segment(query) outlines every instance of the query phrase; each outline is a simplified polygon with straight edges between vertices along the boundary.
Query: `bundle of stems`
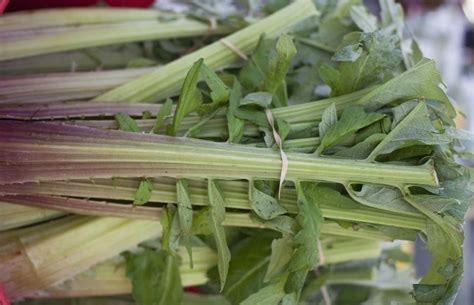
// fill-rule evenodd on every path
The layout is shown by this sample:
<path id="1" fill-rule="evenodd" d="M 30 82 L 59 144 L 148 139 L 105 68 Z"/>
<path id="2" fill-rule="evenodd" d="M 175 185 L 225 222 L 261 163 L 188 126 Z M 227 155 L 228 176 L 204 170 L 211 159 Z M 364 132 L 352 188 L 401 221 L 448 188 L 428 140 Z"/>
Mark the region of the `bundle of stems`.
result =
<path id="1" fill-rule="evenodd" d="M 441 80 L 433 62 L 401 49 L 402 33 L 398 6 L 392 1 L 382 0 L 383 19 L 380 23 L 360 6 L 327 7 L 317 24 L 311 23 L 317 14 L 312 0 L 298 0 L 237 32 L 157 68 L 4 78 L 0 87 L 0 216 L 21 215 L 0 225 L 0 279 L 11 299 L 101 296 L 132 293 L 138 304 L 181 303 L 182 286 L 205 284 L 208 291 L 220 291 L 231 304 L 297 304 L 301 301 L 338 299 L 339 290 L 324 287 L 346 283 L 324 277 L 327 265 L 380 257 L 380 241 L 413 240 L 421 234 L 434 258 L 430 271 L 413 290 L 412 295 L 419 304 L 452 304 L 462 273 L 462 218 L 473 196 L 469 186 L 471 171 L 456 163 L 454 156 L 463 156 L 462 145 L 468 134 L 452 125 L 456 112 L 440 85 Z M 86 33 L 103 28 L 107 43 L 122 42 L 104 28 L 143 23 L 152 32 L 151 23 L 182 24 L 197 23 L 192 35 L 207 35 L 198 28 L 208 24 L 181 16 L 163 22 L 157 12 L 131 14 L 84 15 L 80 12 L 73 19 L 50 19 L 48 13 L 33 16 L 39 33 L 35 52 L 56 52 L 70 43 L 43 46 L 49 36 L 74 32 L 78 48 L 93 46 Z M 0 39 L 4 39 L 15 53 L 26 56 L 21 46 L 31 32 L 18 22 L 17 16 L 0 23 Z M 315 84 L 325 83 L 332 90 L 321 99 Z M 162 28 L 163 37 L 183 37 Z M 343 33 L 334 39 L 328 29 Z M 74 103 L 71 99 L 93 99 Z M 388 253 L 377 262 L 387 261 Z"/>

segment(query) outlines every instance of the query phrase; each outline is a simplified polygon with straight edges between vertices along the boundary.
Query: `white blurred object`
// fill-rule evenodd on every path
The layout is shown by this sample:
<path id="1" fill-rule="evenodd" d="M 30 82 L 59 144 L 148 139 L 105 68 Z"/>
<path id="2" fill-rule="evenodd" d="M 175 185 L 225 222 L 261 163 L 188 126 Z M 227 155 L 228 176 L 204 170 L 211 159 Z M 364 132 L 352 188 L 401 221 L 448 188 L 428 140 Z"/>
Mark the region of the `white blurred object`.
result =
<path id="1" fill-rule="evenodd" d="M 444 5 L 435 10 L 422 15 L 411 16 L 408 21 L 408 26 L 413 32 L 425 56 L 434 59 L 442 75 L 444 81 L 450 89 L 456 85 L 462 72 L 463 62 L 463 39 L 465 31 L 467 25 L 467 21 L 462 11 L 458 6 L 452 5 Z"/>
<path id="2" fill-rule="evenodd" d="M 474 0 L 465 0 L 463 4 L 463 9 L 464 13 L 470 22 L 474 24 Z"/>

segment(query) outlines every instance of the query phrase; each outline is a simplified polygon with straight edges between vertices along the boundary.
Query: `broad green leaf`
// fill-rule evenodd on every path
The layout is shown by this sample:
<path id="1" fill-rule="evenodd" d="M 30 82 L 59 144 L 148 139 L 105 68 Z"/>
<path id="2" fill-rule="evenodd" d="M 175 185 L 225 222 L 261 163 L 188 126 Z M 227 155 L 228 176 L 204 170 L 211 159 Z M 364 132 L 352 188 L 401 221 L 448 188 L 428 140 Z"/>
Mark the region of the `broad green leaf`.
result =
<path id="1" fill-rule="evenodd" d="M 241 70 L 239 74 L 239 78 L 244 87 L 251 91 L 266 91 L 273 94 L 277 92 L 284 83 L 284 80 L 292 59 L 296 53 L 296 49 L 290 36 L 283 34 L 278 41 L 267 39 L 262 35 L 257 46 L 255 51 L 246 64 Z"/>
<path id="2" fill-rule="evenodd" d="M 318 68 L 305 65 L 288 73 L 287 81 L 289 98 L 289 104 L 300 104 L 312 100 L 316 100 L 315 88 L 319 85 L 323 84 L 319 77 Z"/>
<path id="3" fill-rule="evenodd" d="M 451 117 L 455 117 L 456 112 L 451 104 L 449 99 L 443 90 L 439 86 L 442 81 L 433 61 L 426 59 L 422 59 L 417 65 L 395 77 L 371 91 L 357 102 L 359 104 L 370 110 L 375 110 L 381 108 L 390 103 L 396 101 L 402 102 L 416 98 L 420 98 L 442 102 L 446 107 L 447 114 Z"/>
<path id="4" fill-rule="evenodd" d="M 289 263 L 288 268 L 289 276 L 285 288 L 286 293 L 296 295 L 297 301 L 306 278 L 307 272 L 313 269 L 317 266 L 319 260 L 317 242 L 320 235 L 320 229 L 323 222 L 323 217 L 319 208 L 318 200 L 319 194 L 317 183 L 305 182 L 299 182 L 297 185 L 297 202 L 299 211 L 296 217 L 296 220 L 300 228 L 294 238 L 294 249 L 293 256 Z"/>
<path id="5" fill-rule="evenodd" d="M 337 110 L 335 104 L 336 103 L 333 103 L 329 106 L 323 111 L 321 123 L 320 121 L 319 126 L 319 137 L 323 139 L 329 129 L 335 124 L 336 124 L 338 119 L 337 114 Z"/>
<path id="6" fill-rule="evenodd" d="M 331 126 L 326 132 L 324 136 L 321 140 L 321 143 L 316 152 L 321 153 L 326 149 L 342 141 L 348 137 L 356 132 L 356 131 L 384 118 L 384 115 L 380 113 L 366 113 L 362 106 L 350 106 L 344 110 L 339 121 Z"/>
<path id="7" fill-rule="evenodd" d="M 349 33 L 357 30 L 357 26 L 351 22 L 350 16 L 351 8 L 355 5 L 361 4 L 361 0 L 347 0 L 343 1 L 324 1 L 332 8 L 328 8 L 328 13 L 324 15 L 320 23 L 318 32 L 314 36 L 314 41 L 329 48 L 336 49 L 345 35 Z"/>
<path id="8" fill-rule="evenodd" d="M 246 106 L 251 105 L 258 106 L 264 108 L 268 108 L 270 107 L 272 102 L 273 96 L 271 93 L 265 92 L 253 92 L 255 93 L 250 93 L 243 98 L 240 102 L 240 106 Z"/>
<path id="9" fill-rule="evenodd" d="M 271 248 L 272 246 L 271 256 L 267 271 L 265 277 L 264 281 L 268 282 L 285 272 L 287 266 L 293 255 L 293 241 L 291 235 L 285 235 L 279 239 L 273 239 Z"/>
<path id="10" fill-rule="evenodd" d="M 371 184 L 364 184 L 358 192 L 351 186 L 347 187 L 347 190 L 353 199 L 364 205 L 393 212 L 411 215 L 419 215 L 420 213 L 407 202 L 406 202 L 402 193 L 395 187 Z"/>
<path id="11" fill-rule="evenodd" d="M 368 11 L 366 7 L 361 5 L 355 5 L 357 6 L 353 6 L 350 13 L 351 17 L 354 22 L 362 31 L 367 32 L 373 32 L 377 30 L 377 18 L 369 12 Z"/>
<path id="12" fill-rule="evenodd" d="M 270 284 L 256 292 L 251 295 L 242 302 L 241 305 L 279 305 L 281 300 L 285 296 L 284 287 L 285 282 L 286 278 L 283 278 L 276 283 Z"/>
<path id="13" fill-rule="evenodd" d="M 343 157 L 350 159 L 362 160 L 367 158 L 373 150 L 386 136 L 385 134 L 375 133 L 370 136 L 361 142 L 358 143 L 349 148 L 338 151 L 333 155 Z"/>
<path id="14" fill-rule="evenodd" d="M 267 92 L 276 93 L 279 88 L 284 84 L 284 80 L 291 62 L 297 51 L 291 37 L 286 34 L 281 34 L 276 44 L 276 51 L 277 55 L 275 59 L 270 60 L 269 64 L 270 68 L 266 76 L 262 89 Z"/>
<path id="15" fill-rule="evenodd" d="M 231 143 L 240 143 L 243 135 L 245 123 L 242 119 L 236 117 L 235 113 L 240 104 L 242 97 L 242 89 L 240 83 L 235 78 L 233 87 L 230 93 L 229 101 L 229 105 L 226 113 L 228 129 L 229 137 L 228 141 Z"/>
<path id="16" fill-rule="evenodd" d="M 135 120 L 132 119 L 128 114 L 120 112 L 119 112 L 114 115 L 115 120 L 117 123 L 120 130 L 130 132 L 140 132 L 140 130 Z"/>
<path id="17" fill-rule="evenodd" d="M 209 219 L 211 227 L 216 243 L 218 258 L 218 266 L 221 291 L 224 289 L 228 273 L 231 256 L 227 243 L 224 228 L 222 224 L 225 218 L 225 206 L 223 194 L 219 186 L 215 180 L 209 179 L 208 182 L 209 209 L 210 215 Z"/>
<path id="18" fill-rule="evenodd" d="M 256 292 L 264 286 L 264 279 L 270 258 L 271 246 L 271 238 L 259 236 L 245 238 L 236 243 L 232 248 L 232 259 L 229 266 L 229 274 L 226 285 L 222 293 L 232 304 L 239 304 L 249 296 Z M 210 272 L 210 280 L 217 281 L 215 273 Z"/>
<path id="19" fill-rule="evenodd" d="M 163 230 L 161 241 L 161 245 L 163 250 L 175 255 L 177 254 L 177 252 L 182 234 L 181 225 L 180 227 L 179 218 L 176 212 L 176 208 L 170 203 L 166 208 L 164 208 L 160 218 L 160 222 L 162 226 Z"/>
<path id="20" fill-rule="evenodd" d="M 193 210 L 187 183 L 187 179 L 178 179 L 176 184 L 177 196 L 177 202 L 180 227 L 183 233 L 183 239 L 190 259 L 190 263 L 191 269 L 193 266 L 193 261 L 191 245 L 190 236 L 192 235 L 193 215 Z"/>
<path id="21" fill-rule="evenodd" d="M 210 223 L 210 219 L 209 208 L 203 208 L 194 213 L 194 214 L 191 231 L 194 234 L 211 235 L 213 231 L 212 230 Z"/>
<path id="22" fill-rule="evenodd" d="M 161 105 L 159 112 L 157 115 L 155 123 L 153 130 L 153 133 L 158 134 L 162 127 L 165 120 L 168 116 L 170 116 L 172 110 L 173 102 L 171 99 L 167 99 L 165 103 Z"/>
<path id="23" fill-rule="evenodd" d="M 321 78 L 331 87 L 331 96 L 337 96 L 350 93 L 367 87 L 382 80 L 384 72 L 396 69 L 400 63 L 402 58 L 400 49 L 397 47 L 398 37 L 394 35 L 387 35 L 378 31 L 371 33 L 361 33 L 359 40 L 363 53 L 354 61 L 344 61 L 340 62 L 338 69 L 325 65 L 321 66 L 320 74 Z M 352 35 L 350 39 L 352 44 L 353 40 Z M 359 49 L 353 45 L 356 51 Z"/>
<path id="24" fill-rule="evenodd" d="M 145 248 L 137 253 L 127 253 L 124 255 L 126 260 L 126 269 L 127 277 L 132 281 L 132 293 L 135 300 L 139 305 L 158 305 L 181 304 L 183 293 L 179 269 L 179 259 L 163 250 L 157 251 Z"/>
<path id="25" fill-rule="evenodd" d="M 341 48 L 333 55 L 332 59 L 335 61 L 346 61 L 353 62 L 357 60 L 363 53 L 363 50 L 359 42 L 357 42 L 353 44 L 350 44 Z"/>
<path id="26" fill-rule="evenodd" d="M 391 110 L 393 115 L 393 121 L 392 119 L 391 129 L 395 128 L 419 103 L 416 99 L 412 101 L 408 101 L 392 108 Z"/>
<path id="27" fill-rule="evenodd" d="M 277 118 L 276 121 L 276 126 L 277 130 L 282 142 L 284 142 L 292 130 L 292 128 L 290 124 L 286 121 L 282 119 Z"/>
<path id="28" fill-rule="evenodd" d="M 296 248 L 288 269 L 289 271 L 306 270 L 310 270 L 317 266 L 319 259 L 318 255 L 317 240 L 319 238 L 320 230 L 323 220 L 321 212 L 318 204 L 319 190 L 316 183 L 300 182 L 297 187 L 297 193 L 298 197 L 297 202 L 299 211 L 295 219 L 301 228 L 295 236 L 294 240 Z"/>
<path id="29" fill-rule="evenodd" d="M 134 201 L 133 204 L 136 205 L 142 205 L 146 204 L 150 200 L 153 188 L 153 182 L 149 179 L 142 179 L 136 192 L 134 197 Z"/>
<path id="30" fill-rule="evenodd" d="M 278 216 L 273 219 L 267 221 L 263 220 L 259 217 L 254 215 L 251 215 L 252 220 L 257 223 L 266 228 L 285 234 L 294 235 L 297 228 L 297 224 L 296 222 L 292 217 L 283 215 L 284 216 Z"/>
<path id="31" fill-rule="evenodd" d="M 249 197 L 250 205 L 253 211 L 260 217 L 265 220 L 275 219 L 274 218 L 287 212 L 285 208 L 283 208 L 275 197 L 274 198 L 275 194 L 271 188 L 269 187 L 267 182 L 259 180 L 253 180 L 249 185 Z"/>
<path id="32" fill-rule="evenodd" d="M 394 128 L 372 152 L 368 158 L 368 160 L 374 160 L 379 155 L 391 153 L 396 149 L 412 146 L 422 143 L 428 145 L 448 144 L 452 141 L 449 137 L 442 133 L 434 127 L 427 108 L 425 102 L 421 102 Z"/>
<path id="33" fill-rule="evenodd" d="M 199 59 L 201 60 L 196 61 L 188 72 L 184 81 L 174 115 L 174 119 L 172 124 L 169 128 L 168 133 L 170 135 L 175 136 L 183 118 L 192 112 L 197 110 L 202 103 L 202 95 L 197 87 L 197 83 L 199 82 L 201 73 L 201 69 L 203 65 L 203 59 Z"/>
<path id="34" fill-rule="evenodd" d="M 204 64 L 203 64 L 201 68 L 201 72 L 204 80 L 208 86 L 211 90 L 211 97 L 213 104 L 219 105 L 228 100 L 229 96 L 229 89 L 226 85 L 216 73 Z"/>

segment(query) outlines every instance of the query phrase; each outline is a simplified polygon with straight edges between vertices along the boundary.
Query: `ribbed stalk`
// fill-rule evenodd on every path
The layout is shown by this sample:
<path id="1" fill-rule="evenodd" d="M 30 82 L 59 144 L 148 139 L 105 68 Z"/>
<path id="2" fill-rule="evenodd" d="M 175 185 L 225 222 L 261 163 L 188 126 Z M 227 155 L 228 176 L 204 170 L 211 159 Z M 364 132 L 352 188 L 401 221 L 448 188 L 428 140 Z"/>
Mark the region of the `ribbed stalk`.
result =
<path id="1" fill-rule="evenodd" d="M 27 209 L 23 207 L 16 204 L 8 204 L 3 201 L 0 205 L 0 231 L 2 231 L 32 224 L 43 221 L 46 221 L 60 216 L 64 213 L 57 211 L 31 207 Z M 1 202 L 1 196 L 0 199 Z"/>
<path id="2" fill-rule="evenodd" d="M 156 20 L 165 14 L 159 11 L 148 9 L 97 8 L 68 8 L 66 9 L 50 9 L 24 12 L 6 13 L 0 20 L 0 31 L 9 31 L 61 26 L 120 22 L 131 21 Z"/>
<path id="3" fill-rule="evenodd" d="M 216 34 L 228 33 L 230 29 L 223 27 L 219 27 L 215 30 L 210 28 L 209 24 L 191 19 L 181 19 L 169 21 L 138 21 L 114 24 L 94 25 L 83 26 L 79 28 L 75 27 L 37 35 L 15 35 L 12 37 L 0 38 L 0 42 L 3 46 L 0 50 L 0 60 L 6 60 L 50 53 L 108 45 L 139 41 L 198 36 L 211 33 Z"/>
<path id="4" fill-rule="evenodd" d="M 72 217 L 52 225 L 38 226 L 37 230 L 27 235 L 19 235 L 15 242 L 20 244 L 22 250 L 9 253 L 2 253 L 0 261 L 0 279 L 6 290 L 6 294 L 14 300 L 25 297 L 30 296 L 32 292 L 45 289 L 50 286 L 58 284 L 75 275 L 88 269 L 92 266 L 135 246 L 142 241 L 158 237 L 161 233 L 161 226 L 155 221 L 137 221 L 120 218 L 110 218 Z"/>
<path id="5" fill-rule="evenodd" d="M 125 276 L 124 264 L 119 260 L 105 262 L 84 273 L 79 275 L 72 279 L 67 281 L 62 285 L 53 287 L 47 290 L 48 297 L 71 297 L 102 296 L 118 294 L 127 294 L 131 292 L 131 288 L 130 281 Z M 339 239 L 334 242 L 323 243 L 323 249 L 326 264 L 333 264 L 356 260 L 374 258 L 380 256 L 380 243 L 376 241 L 357 239 Z M 214 253 L 203 248 L 193 248 L 193 257 L 195 261 L 195 268 L 190 270 L 187 260 L 187 254 L 182 252 L 185 249 L 180 249 L 183 261 L 180 269 L 183 283 L 186 286 L 194 282 L 194 285 L 202 284 L 207 281 L 206 270 L 215 265 L 217 261 Z"/>
<path id="6" fill-rule="evenodd" d="M 48 123 L 28 123 L 8 121 L 1 121 L 0 126 L 0 153 L 5 163 L 0 165 L 1 172 L 0 183 L 26 182 L 94 178 L 157 176 L 234 179 L 280 179 L 281 161 L 279 154 L 272 150 L 181 138 L 127 133 L 118 131 L 107 131 Z M 407 166 L 340 159 L 316 157 L 309 155 L 292 153 L 288 155 L 288 168 L 286 180 L 326 181 L 345 184 L 353 182 L 383 184 L 401 187 L 412 184 L 436 186 L 438 182 L 432 163 L 418 166 Z"/>
<path id="7" fill-rule="evenodd" d="M 146 75 L 110 91 L 94 99 L 95 101 L 116 102 L 155 102 L 176 93 L 176 92 L 182 84 L 188 70 L 194 62 L 203 57 L 205 63 L 212 69 L 219 69 L 239 60 L 239 56 L 225 45 L 222 41 L 218 41 L 210 45 L 200 49 L 162 67 L 156 71 Z M 307 18 L 317 13 L 311 0 L 298 0 L 270 16 L 246 28 L 226 37 L 226 41 L 239 48 L 242 52 L 247 53 L 254 49 L 261 34 L 264 33 L 269 37 L 274 37 L 280 33 L 290 28 L 294 25 Z"/>
<path id="8" fill-rule="evenodd" d="M 112 71 L 83 72 L 69 73 L 60 73 L 22 76 L 3 78 L 0 79 L 0 103 L 8 104 L 21 103 L 48 103 L 80 99 L 92 98 L 110 89 L 120 85 L 151 71 L 156 68 L 140 68 L 138 69 L 128 69 Z M 44 110 L 49 108 L 41 105 Z"/>
<path id="9" fill-rule="evenodd" d="M 81 209 L 83 214 L 93 210 L 94 206 L 98 209 L 103 208 L 105 213 L 109 209 L 108 216 L 114 216 L 112 212 L 117 204 L 92 201 L 74 202 L 78 199 L 61 200 L 57 197 L 49 197 L 43 195 L 66 196 L 78 198 L 93 198 L 105 200 L 126 200 L 132 202 L 140 181 L 136 179 L 116 179 L 112 180 L 57 182 L 43 182 L 39 184 L 32 183 L 0 186 L 0 194 L 13 194 L 0 197 L 0 202 L 26 205 L 35 207 L 52 208 L 61 209 L 67 212 L 75 212 L 73 208 Z M 327 202 L 323 200 L 318 200 L 324 217 L 328 219 L 343 220 L 422 230 L 426 228 L 426 218 L 419 213 L 403 214 L 389 212 L 360 205 L 355 209 L 347 209 L 339 207 L 332 202 Z M 247 194 L 248 190 L 248 183 L 244 181 L 221 181 L 220 185 L 224 194 L 226 208 L 245 210 L 251 209 Z M 170 179 L 162 178 L 155 178 L 149 203 L 177 203 L 176 182 Z M 198 206 L 207 206 L 209 202 L 205 180 L 191 180 L 188 187 L 193 205 Z M 122 217 L 134 217 L 154 219 L 160 214 L 153 212 L 154 208 L 125 206 L 121 205 L 116 208 L 122 208 Z M 282 190 L 281 205 L 287 209 L 289 213 L 297 213 L 296 194 L 295 190 L 291 188 L 286 188 Z"/>

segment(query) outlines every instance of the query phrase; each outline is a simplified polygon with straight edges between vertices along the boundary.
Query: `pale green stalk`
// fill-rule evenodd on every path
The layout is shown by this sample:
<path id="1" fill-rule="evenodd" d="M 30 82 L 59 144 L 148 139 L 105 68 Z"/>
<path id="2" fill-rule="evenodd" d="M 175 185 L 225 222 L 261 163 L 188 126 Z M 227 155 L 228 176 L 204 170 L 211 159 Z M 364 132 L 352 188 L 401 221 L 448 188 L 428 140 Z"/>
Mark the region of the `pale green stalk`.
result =
<path id="1" fill-rule="evenodd" d="M 62 215 L 63 213 L 59 211 L 49 210 L 38 208 L 31 207 L 27 209 L 24 207 L 14 204 L 1 203 L 0 206 L 0 231 L 4 231 L 10 229 L 28 225 L 43 221 L 45 221 L 56 218 Z"/>
<path id="2" fill-rule="evenodd" d="M 28 75 L 38 73 L 66 72 L 93 71 L 99 69 L 107 70 L 108 69 L 117 69 L 126 68 L 129 62 L 134 59 L 147 57 L 144 51 L 137 43 L 128 43 L 119 45 L 99 47 L 72 51 L 41 55 L 5 61 L 0 61 L 0 75 L 6 76 L 9 75 L 20 75 L 24 74 Z"/>
<path id="3" fill-rule="evenodd" d="M 19 235 L 13 245 L 20 245 L 20 251 L 0 254 L 0 281 L 4 285 L 7 295 L 14 301 L 31 295 L 35 291 L 42 290 L 50 286 L 58 284 L 88 269 L 94 265 L 115 256 L 124 251 L 134 247 L 140 242 L 157 237 L 161 234 L 161 226 L 155 221 L 149 221 L 143 220 L 139 221 L 120 218 L 103 217 L 99 218 L 87 217 L 71 217 L 58 222 L 37 226 L 35 231 L 31 231 L 26 235 Z"/>
<path id="4" fill-rule="evenodd" d="M 100 46 L 138 41 L 185 37 L 199 36 L 209 34 L 227 33 L 230 29 L 222 27 L 217 27 L 214 31 L 207 23 L 191 19 L 180 18 L 180 19 L 162 22 L 157 20 L 151 21 L 140 21 L 112 24 L 89 25 L 53 33 L 46 33 L 38 35 L 30 35 L 0 39 L 2 46 L 0 50 L 0 60 L 7 60 L 42 54 Z"/>
<path id="5" fill-rule="evenodd" d="M 200 49 L 164 66 L 156 71 L 146 75 L 110 91 L 94 99 L 95 101 L 116 102 L 155 102 L 176 93 L 179 89 L 189 69 L 194 62 L 202 58 L 207 66 L 212 69 L 219 69 L 239 60 L 239 56 L 220 40 L 210 45 Z M 261 34 L 265 33 L 269 37 L 274 37 L 310 16 L 314 16 L 317 12 L 311 0 L 298 0 L 270 16 L 246 28 L 226 37 L 225 40 L 227 44 L 232 44 L 243 52 L 247 54 L 252 51 L 255 47 Z"/>
<path id="6" fill-rule="evenodd" d="M 131 21 L 156 20 L 162 16 L 169 16 L 169 13 L 163 13 L 157 10 L 147 9 L 134 9 L 112 8 L 100 8 L 78 8 L 56 9 L 39 10 L 35 11 L 7 13 L 0 18 L 0 31 L 9 31 L 47 27 L 88 24 L 108 23 Z"/>
<path id="7" fill-rule="evenodd" d="M 57 73 L 10 77 L 0 78 L 0 103 L 10 104 L 17 103 L 49 103 L 53 102 L 92 98 L 110 89 L 127 82 L 132 79 L 151 71 L 156 68 L 139 68 L 137 69 L 130 69 L 92 72 Z"/>
<path id="8" fill-rule="evenodd" d="M 127 294 L 131 292 L 131 285 L 129 280 L 125 275 L 124 265 L 121 259 L 117 258 L 103 263 L 67 281 L 61 285 L 49 288 L 45 293 L 50 297 L 74 297 L 101 296 L 119 294 Z M 380 256 L 380 242 L 360 239 L 339 239 L 334 243 L 328 243 L 323 240 L 323 249 L 326 264 L 335 264 L 355 260 L 374 258 Z M 182 247 L 179 250 L 182 261 L 180 269 L 183 286 L 187 286 L 203 284 L 207 282 L 206 271 L 217 263 L 217 259 L 215 253 L 208 248 L 200 247 L 193 247 L 193 257 L 195 261 L 195 268 L 190 270 L 187 255 Z"/>
<path id="9" fill-rule="evenodd" d="M 0 193 L 8 193 L 25 195 L 32 194 L 39 194 L 59 196 L 68 196 L 80 198 L 95 198 L 105 200 L 125 200 L 132 202 L 140 181 L 135 179 L 116 179 L 111 180 L 75 181 L 43 182 L 39 184 L 30 184 L 24 187 L 0 187 Z M 394 213 L 359 205 L 357 209 L 343 209 L 332 203 L 321 202 L 320 206 L 323 216 L 328 219 L 342 220 L 391 226 L 411 229 L 422 230 L 426 228 L 426 218 L 419 213 L 403 214 Z M 251 209 L 248 197 L 248 183 L 244 181 L 221 181 L 220 185 L 224 194 L 226 208 L 245 210 Z M 177 203 L 175 180 L 163 178 L 154 178 L 153 187 L 149 203 Z M 188 187 L 193 205 L 198 206 L 207 206 L 209 202 L 205 180 L 191 180 Z M 296 194 L 295 190 L 291 188 L 283 188 L 280 204 L 293 214 L 298 212 Z M 7 199 L 0 199 L 5 203 Z M 35 206 L 34 202 L 30 203 Z"/>

